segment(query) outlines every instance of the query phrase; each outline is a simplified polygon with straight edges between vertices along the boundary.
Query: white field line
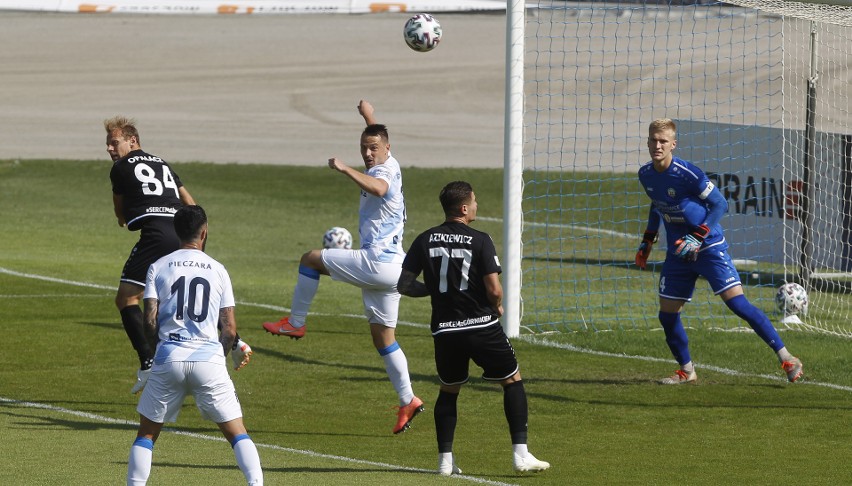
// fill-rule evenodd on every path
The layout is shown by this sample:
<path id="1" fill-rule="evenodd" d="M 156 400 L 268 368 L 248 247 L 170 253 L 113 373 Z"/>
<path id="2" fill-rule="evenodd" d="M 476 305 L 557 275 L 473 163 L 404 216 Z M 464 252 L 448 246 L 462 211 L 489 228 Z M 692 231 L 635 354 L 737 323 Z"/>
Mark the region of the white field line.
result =
<path id="1" fill-rule="evenodd" d="M 597 351 L 579 347 L 569 344 L 550 341 L 537 335 L 522 335 L 516 338 L 536 345 L 560 349 L 567 351 L 608 357 L 656 362 L 672 363 L 672 360 L 654 357 Z M 754 377 L 775 381 L 787 382 L 787 380 L 781 377 L 773 375 L 746 373 L 735 370 L 709 365 L 703 365 L 696 363 L 696 367 L 733 376 Z M 111 288 L 104 286 L 82 282 L 78 282 L 13 271 L 0 267 L 0 273 L 8 274 L 25 278 L 31 278 L 72 285 L 97 288 Z M 795 386 L 807 385 L 818 386 L 852 392 L 852 387 L 830 383 L 819 382 L 811 380 L 806 380 Z M 273 305 L 243 302 L 238 302 L 242 305 L 253 306 L 286 312 L 287 308 Z M 399 324 L 421 328 L 429 328 L 428 324 L 400 321 Z M 336 316 L 358 318 L 364 316 L 353 314 L 336 314 Z M 315 314 L 319 315 L 331 315 L 329 314 Z"/>
<path id="2" fill-rule="evenodd" d="M 423 469 L 378 462 L 362 460 L 343 456 L 331 455 L 312 451 L 289 448 L 271 444 L 256 443 L 257 447 L 295 454 L 382 468 L 395 471 L 407 471 L 425 473 L 434 473 L 434 470 Z M 138 423 L 125 420 L 111 418 L 91 413 L 73 410 L 40 403 L 21 401 L 0 396 L 0 403 L 4 403 L 27 407 L 47 410 L 59 413 L 81 417 L 101 422 L 126 425 L 130 427 L 137 427 Z M 114 287 L 56 278 L 40 275 L 19 272 L 0 267 L 0 273 L 23 278 L 33 279 L 74 286 L 110 290 L 116 289 Z M 225 442 L 225 438 L 177 430 L 166 427 L 163 431 L 204 440 Z M 498 482 L 461 474 L 453 477 L 474 483 L 498 486 L 512 486 L 512 483 Z M 242 305 L 254 306 L 284 312 L 289 311 L 285 307 L 263 304 L 243 302 L 238 302 Z M 31 295 L 9 295 L 8 298 L 25 297 L 39 297 Z M 407 324 L 428 329 L 428 325 L 413 323 Z M 347 315 L 345 317 L 363 317 L 358 315 Z"/>
<path id="3" fill-rule="evenodd" d="M 573 224 L 536 223 L 530 222 L 523 222 L 524 226 L 529 226 L 533 227 L 538 226 L 544 226 L 560 228 L 568 228 L 593 233 L 602 234 L 627 239 L 641 240 L 642 236 L 641 234 L 637 235 L 624 233 L 603 229 Z M 477 217 L 477 220 L 491 222 L 503 223 L 503 218 L 485 217 Z"/>
<path id="4" fill-rule="evenodd" d="M 408 467 L 379 462 L 356 459 L 348 457 L 320 453 L 312 451 L 290 448 L 269 444 L 255 443 L 256 447 L 295 454 L 381 468 L 394 471 L 406 471 L 424 473 L 435 473 L 435 470 Z M 17 406 L 40 409 L 67 415 L 70 415 L 105 423 L 125 425 L 130 429 L 138 428 L 138 422 L 116 419 L 87 412 L 83 412 L 55 406 L 33 402 L 28 402 L 0 397 L 0 403 Z M 166 426 L 162 431 L 193 438 L 210 441 L 227 442 L 224 437 L 177 430 Z M 464 479 L 475 483 L 502 486 L 509 486 L 512 484 L 486 480 L 472 476 L 458 475 L 453 478 Z"/>
<path id="5" fill-rule="evenodd" d="M 561 349 L 566 351 L 617 358 L 656 362 L 671 363 L 670 359 L 658 358 L 654 357 L 605 352 L 581 348 L 570 344 L 553 342 L 536 335 L 522 335 L 516 338 L 536 345 Z M 0 273 L 3 273 L 24 278 L 30 278 L 71 285 L 94 288 L 113 289 L 102 285 L 67 280 L 19 272 L 0 267 Z M 787 380 L 781 377 L 773 375 L 745 373 L 730 369 L 709 365 L 702 365 L 696 362 L 696 367 L 733 376 L 756 377 L 775 381 L 786 382 Z M 831 388 L 846 391 L 852 391 L 852 387 L 841 385 L 808 380 L 796 386 L 803 384 Z M 254 306 L 284 312 L 290 311 L 285 307 L 265 304 L 237 301 L 241 305 Z M 399 324 L 419 328 L 429 328 L 428 324 L 403 321 L 399 321 Z M 364 316 L 358 314 L 334 314 L 312 313 L 314 315 L 332 315 L 341 317 L 360 318 Z"/>

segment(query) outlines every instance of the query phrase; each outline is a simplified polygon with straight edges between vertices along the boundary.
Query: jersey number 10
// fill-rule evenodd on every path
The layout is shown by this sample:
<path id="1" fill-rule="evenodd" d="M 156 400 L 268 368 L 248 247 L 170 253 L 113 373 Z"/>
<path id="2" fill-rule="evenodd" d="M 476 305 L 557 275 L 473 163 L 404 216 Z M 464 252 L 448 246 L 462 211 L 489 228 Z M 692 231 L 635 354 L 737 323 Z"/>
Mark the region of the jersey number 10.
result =
<path id="1" fill-rule="evenodd" d="M 185 284 L 186 276 L 182 276 L 171 286 L 171 296 L 177 295 L 177 300 L 175 320 L 180 321 L 184 321 L 184 308 L 187 316 L 193 321 L 198 322 L 202 322 L 207 319 L 210 295 L 210 284 L 204 277 L 196 277 L 191 280 L 187 289 Z M 199 297 L 201 301 L 200 309 L 197 305 Z M 200 311 L 196 313 L 196 308 Z"/>

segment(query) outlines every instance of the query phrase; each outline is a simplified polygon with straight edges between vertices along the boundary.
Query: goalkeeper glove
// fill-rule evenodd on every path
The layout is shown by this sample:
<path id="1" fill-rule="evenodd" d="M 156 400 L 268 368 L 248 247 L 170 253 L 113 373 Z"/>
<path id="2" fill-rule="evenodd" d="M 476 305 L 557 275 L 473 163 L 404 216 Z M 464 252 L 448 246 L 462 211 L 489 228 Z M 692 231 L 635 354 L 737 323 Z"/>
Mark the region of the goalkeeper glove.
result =
<path id="1" fill-rule="evenodd" d="M 647 260 L 651 252 L 653 245 L 657 242 L 658 234 L 656 231 L 645 231 L 642 241 L 639 246 L 638 250 L 635 257 L 635 264 L 644 270 L 647 264 Z"/>
<path id="2" fill-rule="evenodd" d="M 703 224 L 694 228 L 692 232 L 679 239 L 675 243 L 675 250 L 674 254 L 678 257 L 688 262 L 693 262 L 697 260 L 699 251 L 705 239 L 710 234 L 710 228 Z"/>

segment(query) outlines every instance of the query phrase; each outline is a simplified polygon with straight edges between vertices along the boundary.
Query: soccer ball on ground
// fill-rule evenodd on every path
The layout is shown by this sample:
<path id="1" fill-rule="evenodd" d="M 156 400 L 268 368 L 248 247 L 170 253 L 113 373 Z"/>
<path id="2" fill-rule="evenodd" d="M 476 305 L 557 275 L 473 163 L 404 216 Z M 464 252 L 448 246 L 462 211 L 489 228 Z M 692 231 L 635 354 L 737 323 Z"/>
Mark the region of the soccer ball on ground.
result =
<path id="1" fill-rule="evenodd" d="M 417 14 L 412 17 L 405 23 L 404 30 L 404 38 L 407 45 L 412 49 L 419 52 L 428 52 L 435 48 L 440 42 L 442 35 L 442 29 L 440 24 L 431 14 Z"/>
<path id="2" fill-rule="evenodd" d="M 807 315 L 808 307 L 809 302 L 807 292 L 800 284 L 791 282 L 781 285 L 776 293 L 775 300 L 778 310 L 786 316 L 795 315 Z"/>
<path id="3" fill-rule="evenodd" d="M 350 233 L 346 228 L 340 227 L 334 227 L 325 232 L 323 239 L 323 248 L 328 249 L 352 249 L 352 237 Z"/>

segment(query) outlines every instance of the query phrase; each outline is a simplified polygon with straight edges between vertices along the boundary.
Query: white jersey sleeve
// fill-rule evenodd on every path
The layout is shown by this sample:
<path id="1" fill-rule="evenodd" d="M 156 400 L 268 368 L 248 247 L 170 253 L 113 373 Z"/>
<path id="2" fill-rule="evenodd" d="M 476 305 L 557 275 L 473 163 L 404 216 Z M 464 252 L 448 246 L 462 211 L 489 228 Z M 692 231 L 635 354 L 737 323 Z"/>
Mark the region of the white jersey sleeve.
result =
<path id="1" fill-rule="evenodd" d="M 402 243 L 404 224 L 406 220 L 406 211 L 403 192 L 401 170 L 398 162 L 392 155 L 386 161 L 367 170 L 366 174 L 388 182 L 388 190 L 384 197 L 377 197 L 362 190 L 359 211 L 359 233 L 362 249 L 370 250 L 377 260 L 388 263 L 401 263 L 405 255 Z"/>
<path id="2" fill-rule="evenodd" d="M 229 274 L 221 264 L 200 250 L 177 250 L 152 264 L 148 272 L 144 298 L 155 298 L 159 301 L 158 308 L 159 341 L 154 360 L 155 364 L 177 361 L 207 361 L 225 364 L 225 356 L 219 340 L 218 323 L 220 309 L 234 306 L 234 297 Z"/>

